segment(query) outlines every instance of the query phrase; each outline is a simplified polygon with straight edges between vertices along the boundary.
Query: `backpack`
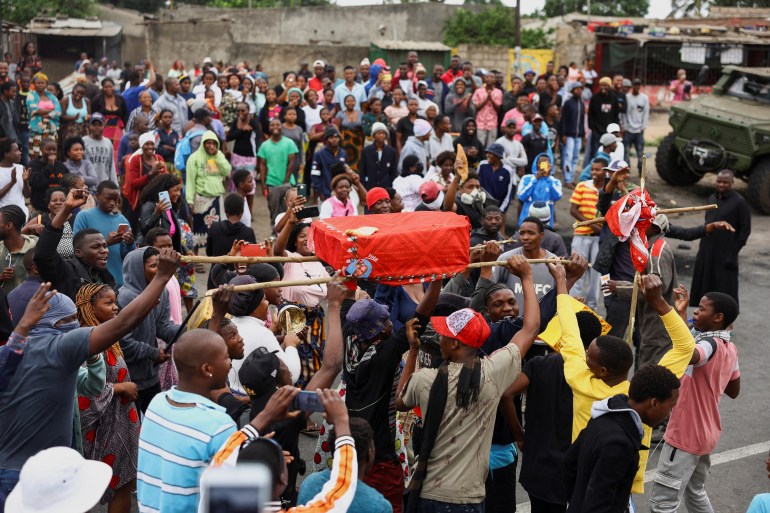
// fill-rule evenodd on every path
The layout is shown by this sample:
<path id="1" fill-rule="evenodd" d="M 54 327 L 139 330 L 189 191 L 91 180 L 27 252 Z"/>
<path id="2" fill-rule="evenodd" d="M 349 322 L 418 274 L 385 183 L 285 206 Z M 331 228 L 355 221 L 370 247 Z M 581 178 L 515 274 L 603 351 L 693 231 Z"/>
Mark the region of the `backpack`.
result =
<path id="1" fill-rule="evenodd" d="M 186 171 L 186 164 L 188 159 L 192 152 L 191 143 L 192 138 L 203 135 L 205 131 L 200 130 L 188 132 L 183 139 L 179 141 L 175 149 L 174 160 L 174 165 L 177 170 L 182 171 Z"/>

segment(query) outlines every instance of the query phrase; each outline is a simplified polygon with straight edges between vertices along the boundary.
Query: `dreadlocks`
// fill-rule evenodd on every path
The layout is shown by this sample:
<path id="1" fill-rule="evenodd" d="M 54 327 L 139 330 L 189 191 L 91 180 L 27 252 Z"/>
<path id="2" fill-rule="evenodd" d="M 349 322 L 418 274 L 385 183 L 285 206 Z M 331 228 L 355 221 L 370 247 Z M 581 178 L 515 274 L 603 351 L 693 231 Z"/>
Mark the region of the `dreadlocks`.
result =
<path id="1" fill-rule="evenodd" d="M 90 283 L 82 286 L 78 291 L 76 295 L 77 316 L 81 326 L 86 327 L 94 327 L 99 325 L 100 323 L 96 317 L 94 310 L 94 301 L 106 290 L 110 288 L 109 285 Z M 116 357 L 123 357 L 123 353 L 118 341 L 106 350 Z"/>

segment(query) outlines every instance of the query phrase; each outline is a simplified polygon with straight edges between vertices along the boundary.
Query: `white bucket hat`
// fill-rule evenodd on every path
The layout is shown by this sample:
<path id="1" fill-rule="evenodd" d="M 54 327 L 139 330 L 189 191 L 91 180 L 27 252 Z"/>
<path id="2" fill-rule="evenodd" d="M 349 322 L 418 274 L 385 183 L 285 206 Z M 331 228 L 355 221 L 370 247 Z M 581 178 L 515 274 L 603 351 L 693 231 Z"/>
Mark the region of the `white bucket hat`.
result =
<path id="1" fill-rule="evenodd" d="M 85 513 L 95 506 L 103 494 L 113 476 L 112 468 L 105 463 L 84 459 L 80 453 L 68 447 L 54 447 L 40 452 L 28 459 L 21 469 L 19 482 L 6 499 L 5 511 L 16 513 Z"/>

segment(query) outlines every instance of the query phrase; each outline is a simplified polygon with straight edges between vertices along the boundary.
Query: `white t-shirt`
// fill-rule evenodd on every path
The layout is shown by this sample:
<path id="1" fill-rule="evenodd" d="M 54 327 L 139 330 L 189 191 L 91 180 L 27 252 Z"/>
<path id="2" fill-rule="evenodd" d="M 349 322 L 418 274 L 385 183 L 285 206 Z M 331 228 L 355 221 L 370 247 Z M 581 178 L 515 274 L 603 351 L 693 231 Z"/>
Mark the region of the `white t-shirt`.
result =
<path id="1" fill-rule="evenodd" d="M 250 228 L 252 227 L 252 214 L 246 198 L 244 196 L 244 209 L 243 214 L 241 218 L 241 223 Z"/>
<path id="2" fill-rule="evenodd" d="M 247 395 L 239 380 L 238 373 L 246 357 L 259 347 L 265 347 L 268 351 L 276 354 L 287 365 L 292 377 L 292 382 L 296 382 L 300 376 L 300 359 L 296 348 L 292 346 L 282 349 L 275 336 L 269 329 L 265 327 L 263 321 L 254 317 L 240 317 L 234 316 L 230 319 L 237 327 L 240 334 L 244 340 L 244 358 L 240 360 L 232 360 L 232 366 L 228 376 L 231 390 L 241 395 Z"/>
<path id="3" fill-rule="evenodd" d="M 316 108 L 314 109 L 308 105 L 303 106 L 302 109 L 305 115 L 305 120 L 306 132 L 309 132 L 313 126 L 322 122 L 320 115 L 320 112 L 323 107 L 321 104 L 317 104 Z"/>
<path id="4" fill-rule="evenodd" d="M 0 188 L 5 187 L 12 179 L 12 173 L 16 172 L 16 184 L 9 190 L 7 194 L 0 199 L 0 207 L 11 205 L 16 205 L 20 207 L 27 218 L 29 213 L 25 203 L 23 192 L 23 166 L 16 164 L 11 168 L 5 167 L 0 167 Z"/>

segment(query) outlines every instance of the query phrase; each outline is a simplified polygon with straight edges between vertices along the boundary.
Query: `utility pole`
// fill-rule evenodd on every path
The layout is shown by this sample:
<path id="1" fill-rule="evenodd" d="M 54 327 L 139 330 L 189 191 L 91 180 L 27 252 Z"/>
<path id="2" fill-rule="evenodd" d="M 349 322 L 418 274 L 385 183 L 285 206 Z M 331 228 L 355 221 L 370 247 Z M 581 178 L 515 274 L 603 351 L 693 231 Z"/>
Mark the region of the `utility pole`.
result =
<path id="1" fill-rule="evenodd" d="M 515 60 L 515 70 L 514 70 L 517 75 L 520 73 L 521 65 L 520 59 L 521 55 L 521 15 L 520 6 L 521 0 L 516 0 L 515 9 L 515 46 L 514 50 Z"/>

